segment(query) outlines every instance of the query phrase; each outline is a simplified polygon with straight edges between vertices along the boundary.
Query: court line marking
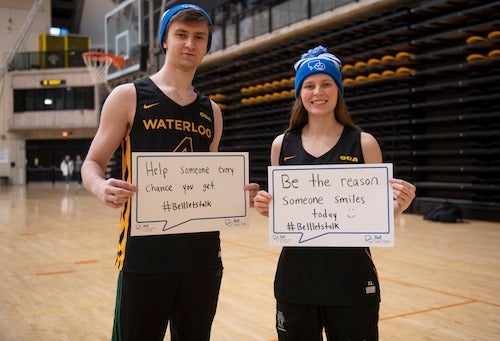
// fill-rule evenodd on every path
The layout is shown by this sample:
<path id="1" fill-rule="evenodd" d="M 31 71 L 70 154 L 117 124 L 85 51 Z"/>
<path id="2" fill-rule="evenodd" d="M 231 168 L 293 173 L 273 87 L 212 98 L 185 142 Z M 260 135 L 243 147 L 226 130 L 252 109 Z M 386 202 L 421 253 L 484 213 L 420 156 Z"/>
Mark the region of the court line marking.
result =
<path id="1" fill-rule="evenodd" d="M 490 305 L 496 307 L 500 307 L 500 304 L 498 304 L 474 298 L 453 293 L 438 289 L 436 289 L 424 286 L 395 279 L 384 277 L 379 277 L 380 279 L 389 281 L 401 284 L 406 286 L 418 288 L 445 295 L 465 300 L 467 301 L 463 303 L 470 303 L 477 302 Z"/>

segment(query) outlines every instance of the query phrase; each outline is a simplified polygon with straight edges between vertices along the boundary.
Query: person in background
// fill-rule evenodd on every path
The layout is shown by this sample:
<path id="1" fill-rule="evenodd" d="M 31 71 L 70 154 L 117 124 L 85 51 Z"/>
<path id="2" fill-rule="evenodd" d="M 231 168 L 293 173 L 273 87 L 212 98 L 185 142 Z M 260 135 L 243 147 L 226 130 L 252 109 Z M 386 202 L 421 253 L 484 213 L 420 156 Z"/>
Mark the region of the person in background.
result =
<path id="1" fill-rule="evenodd" d="M 278 262 L 274 286 L 277 305 L 276 322 L 277 333 L 280 341 L 321 341 L 324 329 L 328 340 L 378 340 L 378 326 L 380 295 L 379 282 L 369 247 L 283 247 Z M 361 131 L 353 122 L 344 102 L 340 60 L 323 46 L 319 46 L 305 53 L 295 64 L 295 88 L 296 100 L 291 110 L 289 126 L 284 133 L 276 137 L 271 146 L 271 165 L 296 165 L 354 163 L 382 163 L 382 154 L 378 142 L 371 134 Z M 415 186 L 401 179 L 391 179 L 394 203 L 394 214 L 397 218 L 411 203 L 415 195 Z M 261 189 L 254 198 L 255 209 L 261 214 L 267 217 L 272 195 Z"/>
<path id="2" fill-rule="evenodd" d="M 66 155 L 63 160 L 62 160 L 60 165 L 60 169 L 64 178 L 65 184 L 67 190 L 69 188 L 69 184 L 71 180 L 74 170 L 74 162 L 69 155 Z"/>
<path id="3" fill-rule="evenodd" d="M 82 184 L 81 169 L 83 163 L 83 159 L 82 159 L 80 154 L 77 154 L 75 160 L 75 167 L 74 171 L 77 179 L 78 185 L 80 188 Z"/>
<path id="4" fill-rule="evenodd" d="M 197 5 L 181 4 L 172 7 L 163 14 L 160 23 L 159 45 L 165 56 L 164 65 L 156 74 L 114 88 L 103 105 L 100 124 L 82 166 L 82 174 L 84 187 L 108 207 L 121 208 L 119 241 L 116 265 L 119 270 L 113 336 L 113 340 L 163 340 L 167 326 L 170 322 L 171 341 L 196 341 L 209 340 L 213 321 L 217 306 L 223 270 L 220 245 L 219 231 L 160 235 L 131 236 L 131 198 L 139 189 L 131 183 L 132 152 L 217 152 L 223 128 L 222 112 L 217 104 L 194 89 L 192 83 L 197 68 L 210 48 L 212 32 L 212 22 L 206 11 Z M 106 165 L 121 142 L 122 152 L 122 179 L 105 178 Z M 166 124 L 155 130 L 143 122 L 147 120 L 174 121 L 180 124 Z"/>

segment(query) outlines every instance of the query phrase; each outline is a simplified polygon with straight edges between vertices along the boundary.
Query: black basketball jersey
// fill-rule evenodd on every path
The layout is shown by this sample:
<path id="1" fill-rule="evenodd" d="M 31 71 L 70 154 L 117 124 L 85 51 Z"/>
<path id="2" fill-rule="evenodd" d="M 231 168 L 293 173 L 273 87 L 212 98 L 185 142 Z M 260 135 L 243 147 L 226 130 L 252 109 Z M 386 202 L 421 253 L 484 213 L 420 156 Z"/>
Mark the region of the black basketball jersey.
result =
<path id="1" fill-rule="evenodd" d="M 185 106 L 180 106 L 164 94 L 149 77 L 134 81 L 137 97 L 137 103 L 134 121 L 130 134 L 122 142 L 122 179 L 131 182 L 131 176 L 132 152 L 208 152 L 213 139 L 214 127 L 214 117 L 210 99 L 198 93 L 195 101 Z M 209 232 L 145 236 L 130 236 L 130 207 L 131 199 L 122 208 L 120 223 L 120 233 L 116 266 L 121 270 L 150 273 L 184 271 L 209 267 L 221 267 L 219 232 Z"/>
<path id="2" fill-rule="evenodd" d="M 375 267 L 372 261 L 369 248 L 359 247 L 283 247 L 279 260 L 275 280 L 275 297 L 291 303 L 331 305 L 352 305 L 369 304 L 380 301 L 379 285 Z M 301 138 L 301 131 L 291 131 L 285 133 L 280 154 L 279 165 L 337 164 L 342 163 L 364 163 L 361 145 L 361 131 L 345 127 L 336 146 L 320 157 L 314 157 L 304 150 Z"/>

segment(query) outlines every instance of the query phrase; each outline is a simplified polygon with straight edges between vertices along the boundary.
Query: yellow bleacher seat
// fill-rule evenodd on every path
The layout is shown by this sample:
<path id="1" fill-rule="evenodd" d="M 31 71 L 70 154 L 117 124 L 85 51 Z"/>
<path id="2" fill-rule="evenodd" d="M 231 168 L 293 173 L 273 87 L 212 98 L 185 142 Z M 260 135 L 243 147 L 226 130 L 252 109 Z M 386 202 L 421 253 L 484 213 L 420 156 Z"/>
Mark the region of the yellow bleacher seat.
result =
<path id="1" fill-rule="evenodd" d="M 406 67 L 399 67 L 396 71 L 397 74 L 400 75 L 409 75 L 413 73 L 415 71 L 411 69 Z"/>
<path id="2" fill-rule="evenodd" d="M 384 70 L 381 75 L 383 76 L 381 77 L 390 77 L 395 76 L 395 72 L 391 70 Z"/>
<path id="3" fill-rule="evenodd" d="M 368 79 L 373 80 L 381 78 L 381 75 L 378 73 L 371 73 L 368 75 Z"/>
<path id="4" fill-rule="evenodd" d="M 343 64 L 342 71 L 346 72 L 354 69 L 354 66 L 351 64 L 345 64 L 344 66 Z"/>
<path id="5" fill-rule="evenodd" d="M 384 63 L 389 62 L 395 60 L 395 57 L 391 55 L 384 55 L 381 59 L 382 62 Z"/>
<path id="6" fill-rule="evenodd" d="M 490 32 L 487 36 L 488 39 L 491 40 L 497 39 L 500 38 L 500 31 L 494 31 Z"/>
<path id="7" fill-rule="evenodd" d="M 412 53 L 404 51 L 401 51 L 397 53 L 395 57 L 399 60 L 404 59 L 410 59 L 414 57 L 415 55 Z"/>
<path id="8" fill-rule="evenodd" d="M 495 58 L 500 57 L 500 49 L 495 49 L 488 52 L 488 57 L 491 58 Z"/>
<path id="9" fill-rule="evenodd" d="M 466 43 L 468 44 L 472 44 L 484 41 L 488 40 L 487 39 L 481 36 L 476 35 L 472 35 L 474 36 L 471 36 L 466 39 Z"/>
<path id="10" fill-rule="evenodd" d="M 355 69 L 363 68 L 367 66 L 367 63 L 364 61 L 359 61 L 355 63 L 354 66 Z"/>
<path id="11" fill-rule="evenodd" d="M 467 62 L 475 62 L 480 61 L 488 58 L 487 57 L 481 54 L 471 54 L 466 57 Z"/>

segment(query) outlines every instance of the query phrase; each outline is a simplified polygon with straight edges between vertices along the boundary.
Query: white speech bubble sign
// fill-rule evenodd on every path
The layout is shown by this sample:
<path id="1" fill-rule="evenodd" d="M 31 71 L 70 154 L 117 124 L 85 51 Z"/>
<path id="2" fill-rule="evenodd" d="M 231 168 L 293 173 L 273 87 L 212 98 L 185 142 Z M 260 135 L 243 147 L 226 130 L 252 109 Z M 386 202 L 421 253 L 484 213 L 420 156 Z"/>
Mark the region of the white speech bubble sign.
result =
<path id="1" fill-rule="evenodd" d="M 269 241 L 271 246 L 326 246 L 359 247 L 394 247 L 394 225 L 392 189 L 388 181 L 393 175 L 392 163 L 381 164 L 329 165 L 304 165 L 268 167 L 269 192 L 274 196 L 269 207 Z"/>
<path id="2" fill-rule="evenodd" d="M 131 236 L 155 235 L 194 232 L 215 231 L 225 228 L 243 227 L 247 226 L 246 220 L 249 206 L 248 197 L 245 192 L 244 187 L 249 178 L 248 153 L 211 153 L 207 152 L 199 153 L 189 153 L 133 152 L 132 157 L 132 182 L 140 189 L 131 200 Z"/>

